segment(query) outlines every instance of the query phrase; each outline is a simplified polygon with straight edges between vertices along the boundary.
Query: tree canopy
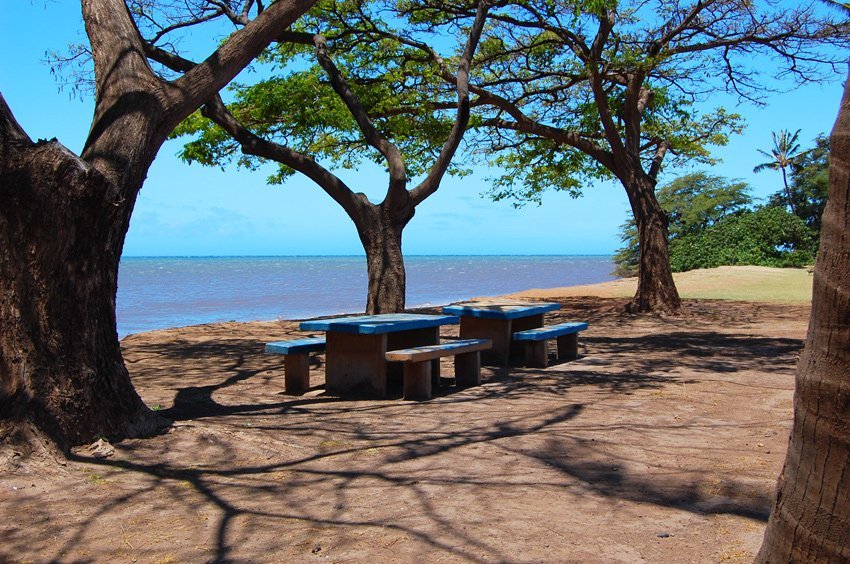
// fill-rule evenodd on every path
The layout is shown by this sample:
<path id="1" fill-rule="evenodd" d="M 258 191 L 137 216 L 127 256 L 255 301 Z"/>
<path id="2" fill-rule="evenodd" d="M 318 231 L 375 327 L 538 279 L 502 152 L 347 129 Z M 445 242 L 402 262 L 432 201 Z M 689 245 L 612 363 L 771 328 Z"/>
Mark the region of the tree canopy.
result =
<path id="1" fill-rule="evenodd" d="M 494 180 L 493 198 L 538 202 L 542 192 L 552 187 L 578 195 L 585 185 L 601 178 L 616 178 L 626 190 L 639 234 L 638 289 L 630 309 L 675 312 L 681 308 L 668 263 L 667 220 L 653 193 L 662 168 L 713 162 L 709 147 L 724 144 L 730 135 L 741 131 L 741 117 L 708 103 L 720 90 L 756 104 L 772 90 L 771 81 L 788 76 L 799 82 L 834 78 L 850 42 L 847 23 L 812 1 L 789 6 L 774 1 L 669 1 L 631 2 L 531 0 L 500 5 L 491 18 L 495 23 L 483 42 L 472 91 L 479 109 L 477 144 L 504 173 Z M 413 10 L 462 15 L 464 6 L 442 2 Z"/>
<path id="2" fill-rule="evenodd" d="M 422 55 L 422 49 L 435 52 L 427 43 L 414 42 L 409 33 L 404 40 L 379 17 L 384 5 L 377 2 L 325 2 L 302 26 L 281 34 L 279 48 L 269 51 L 263 61 L 271 67 L 271 77 L 250 86 L 234 85 L 235 101 L 227 108 L 219 96 L 205 105 L 200 114 L 188 119 L 177 133 L 196 136 L 184 147 L 183 159 L 221 166 L 231 161 L 250 169 L 267 160 L 278 164 L 278 171 L 269 180 L 278 183 L 297 170 L 310 178 L 343 208 L 355 225 L 366 254 L 368 278 L 367 313 L 399 312 L 404 309 L 406 282 L 401 246 L 403 230 L 414 215 L 416 206 L 436 192 L 453 159 L 470 120 L 469 69 L 486 21 L 489 2 L 479 1 L 470 29 L 457 31 L 466 37 L 463 47 L 453 56 L 456 73 L 450 85 L 427 72 L 431 59 Z M 386 167 L 388 174 L 386 197 L 379 203 L 370 202 L 364 192 L 357 193 L 325 165 L 354 168 L 367 157 Z M 179 70 L 192 69 L 192 63 L 157 52 L 157 57 Z M 452 107 L 439 98 L 449 88 L 457 98 Z M 425 176 L 415 187 L 406 189 L 412 176 Z M 446 60 L 439 58 L 441 72 L 449 73 Z M 352 21 L 368 30 L 353 32 Z M 429 25 L 425 35 L 435 37 Z M 445 110 L 453 108 L 451 118 Z"/>
<path id="3" fill-rule="evenodd" d="M 429 59 L 424 59 L 420 48 L 399 41 L 400 28 L 404 26 L 407 39 L 424 46 L 435 39 L 430 26 L 414 26 L 394 15 L 391 7 L 378 2 L 326 0 L 320 3 L 254 65 L 268 77 L 253 83 L 233 83 L 229 89 L 228 112 L 254 134 L 310 157 L 328 168 L 356 169 L 364 161 L 388 167 L 386 157 L 372 145 L 345 100 L 335 89 L 327 68 L 316 55 L 315 36 L 320 35 L 337 74 L 344 79 L 348 88 L 374 129 L 395 146 L 403 157 L 407 176 L 411 178 L 428 173 L 451 131 L 457 107 L 455 87 L 436 78 Z M 180 156 L 186 161 L 218 166 L 231 164 L 254 169 L 267 158 L 242 152 L 239 143 L 214 122 L 203 117 L 199 112 L 184 122 L 175 134 L 189 136 Z M 279 171 L 268 180 L 279 184 L 296 170 L 279 161 Z M 457 67 L 459 50 L 443 59 L 444 66 Z M 444 32 L 460 35 L 467 30 L 452 24 Z M 462 169 L 454 167 L 449 172 L 462 173 Z"/>
<path id="4" fill-rule="evenodd" d="M 825 208 L 828 196 L 829 148 L 829 137 L 820 134 L 815 140 L 815 146 L 799 154 L 790 164 L 790 175 L 791 181 L 786 190 L 781 190 L 770 196 L 768 205 L 786 207 L 793 210 L 795 214 L 805 222 L 817 235 L 821 227 L 821 217 Z"/>

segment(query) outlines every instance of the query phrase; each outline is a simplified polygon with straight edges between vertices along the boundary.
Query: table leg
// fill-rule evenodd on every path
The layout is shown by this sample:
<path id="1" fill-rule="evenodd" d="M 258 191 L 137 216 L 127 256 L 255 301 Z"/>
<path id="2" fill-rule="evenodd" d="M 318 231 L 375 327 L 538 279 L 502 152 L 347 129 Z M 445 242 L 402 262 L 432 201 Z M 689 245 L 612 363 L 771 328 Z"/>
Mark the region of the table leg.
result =
<path id="1" fill-rule="evenodd" d="M 385 397 L 387 389 L 387 363 L 385 357 L 387 349 L 387 335 L 360 335 L 328 331 L 326 351 L 326 390 L 331 393 L 361 393 Z"/>
<path id="2" fill-rule="evenodd" d="M 510 353 L 512 327 L 511 320 L 478 318 L 469 316 L 463 316 L 460 323 L 460 338 L 465 339 L 492 339 L 493 345 L 490 350 L 481 351 L 481 362 L 485 364 L 507 366 Z"/>
<path id="3" fill-rule="evenodd" d="M 566 359 L 573 360 L 577 358 L 578 347 L 577 344 L 578 333 L 569 334 L 557 337 L 557 341 L 558 359 Z"/>
<path id="4" fill-rule="evenodd" d="M 403 399 L 408 400 L 427 400 L 432 398 L 431 362 L 426 361 L 422 362 L 404 362 Z"/>
<path id="5" fill-rule="evenodd" d="M 514 319 L 511 329 L 511 333 L 515 332 L 542 327 L 544 323 L 543 314 L 538 314 L 530 316 Z M 510 350 L 510 356 L 512 363 L 519 365 L 525 364 L 526 360 L 525 356 L 526 348 L 522 341 L 511 341 Z M 542 355 L 546 355 L 546 347 L 544 343 Z M 536 350 L 537 357 L 541 354 L 539 350 Z"/>
<path id="6" fill-rule="evenodd" d="M 480 370 L 481 366 L 480 357 L 480 351 L 472 352 L 455 355 L 455 362 L 456 386 L 461 388 L 481 385 Z"/>
<path id="7" fill-rule="evenodd" d="M 547 343 L 546 339 L 541 341 L 527 341 L 524 343 L 525 351 L 525 366 L 529 367 L 546 368 L 548 364 Z"/>

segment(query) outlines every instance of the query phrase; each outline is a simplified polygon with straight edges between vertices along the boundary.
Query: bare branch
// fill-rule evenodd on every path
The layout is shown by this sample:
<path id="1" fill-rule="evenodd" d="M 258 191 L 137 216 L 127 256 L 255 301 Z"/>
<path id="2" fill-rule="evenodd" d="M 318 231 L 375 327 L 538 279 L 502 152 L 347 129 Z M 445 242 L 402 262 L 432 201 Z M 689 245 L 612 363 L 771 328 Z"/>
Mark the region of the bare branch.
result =
<path id="1" fill-rule="evenodd" d="M 473 56 L 483 31 L 489 8 L 489 0 L 479 0 L 477 12 L 458 66 L 456 81 L 458 103 L 457 117 L 448 138 L 435 162 L 426 178 L 410 193 L 415 206 L 436 191 L 458 147 L 469 122 L 470 114 L 469 85 L 469 71 Z"/>
<path id="2" fill-rule="evenodd" d="M 281 29 L 290 25 L 317 0 L 278 0 L 266 9 L 256 18 L 230 36 L 227 41 L 203 62 L 186 72 L 186 74 L 172 83 L 171 95 L 174 103 L 182 108 L 198 107 L 223 87 L 267 46 L 269 42 L 279 34 Z M 176 122 L 182 120 L 184 116 L 180 115 Z"/>
<path id="3" fill-rule="evenodd" d="M 401 154 L 397 147 L 382 135 L 374 126 L 356 94 L 350 88 L 342 75 L 329 56 L 327 50 L 327 44 L 325 38 L 315 34 L 314 38 L 317 60 L 328 75 L 332 87 L 344 102 L 360 128 L 367 142 L 371 146 L 380 152 L 387 161 L 390 175 L 390 193 L 403 190 L 406 196 L 406 168 Z"/>

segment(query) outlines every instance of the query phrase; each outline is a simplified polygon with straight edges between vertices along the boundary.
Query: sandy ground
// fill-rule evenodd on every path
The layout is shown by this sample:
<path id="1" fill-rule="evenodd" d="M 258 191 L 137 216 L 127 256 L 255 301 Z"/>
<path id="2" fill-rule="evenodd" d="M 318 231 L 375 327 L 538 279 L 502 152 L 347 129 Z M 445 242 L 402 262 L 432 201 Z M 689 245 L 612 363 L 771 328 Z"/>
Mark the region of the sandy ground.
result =
<path id="1" fill-rule="evenodd" d="M 302 397 L 283 395 L 282 358 L 262 354 L 262 343 L 298 334 L 295 322 L 231 323 L 152 332 L 128 337 L 122 342 L 131 376 L 144 401 L 175 421 L 169 432 L 157 437 L 78 449 L 72 461 L 31 465 L 26 459 L 0 476 L 0 561 L 151 562 L 471 561 L 526 562 L 601 561 L 697 562 L 750 561 L 760 544 L 790 430 L 794 368 L 806 329 L 809 306 L 689 300 L 687 317 L 676 319 L 622 314 L 624 299 L 575 296 L 561 299 L 563 308 L 546 321 L 587 320 L 591 326 L 580 338 L 580 358 L 541 369 L 483 369 L 484 385 L 459 391 L 447 385 L 429 402 L 402 402 L 398 387 L 389 399 L 345 399 L 324 394 L 323 355 L 315 357 L 311 374 L 313 389 Z M 450 361 L 444 362 L 443 375 L 452 374 Z M 446 336 L 456 334 L 457 326 L 445 328 Z"/>

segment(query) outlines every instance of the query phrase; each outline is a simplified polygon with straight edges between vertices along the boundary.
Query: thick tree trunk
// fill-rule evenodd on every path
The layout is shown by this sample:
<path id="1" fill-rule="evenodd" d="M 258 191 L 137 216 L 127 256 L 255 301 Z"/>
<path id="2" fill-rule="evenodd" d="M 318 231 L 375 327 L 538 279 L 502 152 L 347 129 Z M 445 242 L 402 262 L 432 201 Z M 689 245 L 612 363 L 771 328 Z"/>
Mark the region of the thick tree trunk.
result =
<path id="1" fill-rule="evenodd" d="M 669 256 L 668 241 L 668 216 L 656 199 L 654 191 L 654 183 L 648 176 L 631 180 L 626 187 L 638 231 L 639 243 L 638 288 L 628 310 L 635 312 L 650 312 L 678 315 L 682 310 L 681 301 L 673 279 Z"/>
<path id="2" fill-rule="evenodd" d="M 114 314 L 118 266 L 128 212 L 112 182 L 54 141 L 33 144 L 27 139 L 4 137 L 0 157 L 0 320 L 0 423 L 0 439 L 23 444 L 29 443 L 35 428 L 47 434 L 61 449 L 103 436 L 110 439 L 151 434 L 168 423 L 146 408 L 131 384 L 118 344 Z"/>
<path id="3" fill-rule="evenodd" d="M 367 257 L 368 287 L 366 314 L 397 313 L 405 309 L 406 278 L 402 248 L 402 233 L 409 219 L 397 219 L 388 214 L 384 205 L 379 206 L 369 205 L 354 219 Z"/>
<path id="4" fill-rule="evenodd" d="M 777 498 L 766 530 L 763 544 L 757 558 L 757 562 L 850 562 L 850 80 L 845 89 L 840 111 L 830 139 L 829 199 L 823 215 L 820 248 L 816 265 L 811 318 L 806 345 L 798 364 L 794 408 L 794 421 L 784 468 L 779 479 Z"/>
<path id="5" fill-rule="evenodd" d="M 145 407 L 130 383 L 116 334 L 115 303 L 118 265 L 135 200 L 154 157 L 170 131 L 242 70 L 269 42 L 313 4 L 312 0 L 282 0 L 273 4 L 243 29 L 236 32 L 207 60 L 171 83 L 163 81 L 151 71 L 139 33 L 124 0 L 82 0 L 81 5 L 90 41 L 96 81 L 95 117 L 80 158 L 54 141 L 33 143 L 21 128 L 0 94 L 0 440 L 27 443 L 42 432 L 63 449 L 103 436 L 113 439 L 150 434 L 168 423 Z"/>

